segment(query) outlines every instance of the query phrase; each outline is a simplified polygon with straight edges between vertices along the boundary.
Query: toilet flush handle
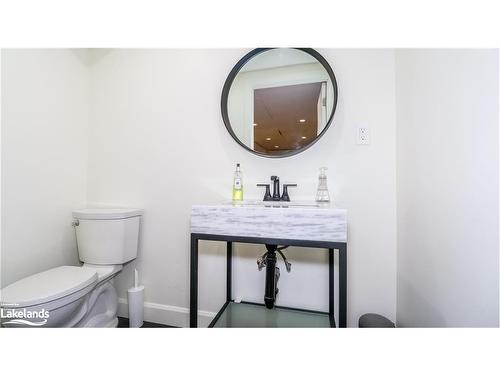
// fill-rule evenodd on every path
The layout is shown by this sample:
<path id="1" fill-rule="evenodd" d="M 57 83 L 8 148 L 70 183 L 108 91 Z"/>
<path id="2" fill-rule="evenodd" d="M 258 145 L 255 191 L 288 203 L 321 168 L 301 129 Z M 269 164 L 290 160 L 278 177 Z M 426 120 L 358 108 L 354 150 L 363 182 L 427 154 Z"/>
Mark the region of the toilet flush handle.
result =
<path id="1" fill-rule="evenodd" d="M 74 221 L 73 219 L 72 226 L 74 227 L 79 226 L 79 221 L 80 220 L 76 219 Z"/>

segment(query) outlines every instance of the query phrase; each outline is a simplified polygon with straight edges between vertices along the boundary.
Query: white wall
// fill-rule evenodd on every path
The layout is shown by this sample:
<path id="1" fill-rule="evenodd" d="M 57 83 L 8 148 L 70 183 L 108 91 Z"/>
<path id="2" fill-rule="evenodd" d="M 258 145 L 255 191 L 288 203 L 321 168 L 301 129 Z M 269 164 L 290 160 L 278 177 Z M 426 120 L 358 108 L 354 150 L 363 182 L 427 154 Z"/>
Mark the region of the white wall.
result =
<path id="1" fill-rule="evenodd" d="M 88 100 L 89 76 L 88 67 L 70 50 L 32 50 L 2 50 L 2 214 L 1 285 L 4 286 L 28 275 L 60 265 L 78 263 L 71 213 L 72 209 L 85 203 L 88 138 Z"/>
<path id="2" fill-rule="evenodd" d="M 499 255 L 498 186 L 499 180 L 498 139 L 498 50 L 399 50 L 396 54 L 398 217 L 398 266 L 397 321 L 399 326 L 499 326 Z"/>
<path id="3" fill-rule="evenodd" d="M 253 187 L 276 173 L 282 181 L 297 182 L 300 186 L 291 192 L 293 199 L 314 198 L 319 166 L 328 166 L 330 188 L 337 205 L 348 209 L 349 225 L 348 324 L 355 327 L 359 314 L 375 311 L 395 320 L 396 292 L 396 220 L 394 54 L 392 50 L 319 50 L 334 68 L 339 86 L 339 102 L 332 127 L 314 147 L 294 157 L 282 159 L 265 159 L 246 152 L 227 133 L 220 116 L 220 97 L 223 84 L 231 68 L 248 51 L 232 49 L 213 50 L 113 50 L 91 68 L 91 94 L 88 196 L 89 204 L 109 204 L 145 207 L 140 257 L 124 269 L 117 282 L 120 297 L 126 297 L 126 289 L 132 282 L 132 269 L 138 267 L 144 284 L 146 301 L 174 310 L 189 307 L 189 217 L 191 204 L 219 203 L 230 198 L 233 169 L 239 161 L 244 171 L 247 198 L 260 198 L 263 192 Z M 327 310 L 327 252 L 296 248 L 287 251 L 294 265 L 292 274 L 281 273 L 279 304 Z M 216 243 L 203 243 L 200 264 L 200 310 L 217 311 L 225 298 L 225 245 Z M 262 300 L 264 274 L 257 271 L 255 260 L 263 251 L 262 246 L 238 245 L 234 271 L 234 294 L 249 300 Z M 360 124 L 371 128 L 371 146 L 355 145 L 355 130 Z"/>

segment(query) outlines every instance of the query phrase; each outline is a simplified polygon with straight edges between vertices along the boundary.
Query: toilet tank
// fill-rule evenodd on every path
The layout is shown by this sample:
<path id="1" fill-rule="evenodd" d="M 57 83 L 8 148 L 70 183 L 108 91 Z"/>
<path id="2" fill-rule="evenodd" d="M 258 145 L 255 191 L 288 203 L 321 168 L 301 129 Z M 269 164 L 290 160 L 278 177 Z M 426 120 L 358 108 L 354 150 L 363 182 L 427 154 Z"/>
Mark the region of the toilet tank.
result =
<path id="1" fill-rule="evenodd" d="M 142 213 L 142 209 L 110 208 L 88 208 L 88 209 L 73 210 L 74 223 L 76 231 L 76 235 L 79 257 L 82 262 L 100 265 L 110 265 L 123 264 L 137 257 L 139 230 Z"/>

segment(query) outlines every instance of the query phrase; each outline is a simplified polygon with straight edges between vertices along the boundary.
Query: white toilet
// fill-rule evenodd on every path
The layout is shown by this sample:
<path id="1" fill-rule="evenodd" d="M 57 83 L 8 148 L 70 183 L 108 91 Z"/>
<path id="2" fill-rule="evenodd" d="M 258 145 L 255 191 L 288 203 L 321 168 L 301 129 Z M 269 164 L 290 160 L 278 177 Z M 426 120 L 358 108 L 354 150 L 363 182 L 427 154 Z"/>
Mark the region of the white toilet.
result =
<path id="1" fill-rule="evenodd" d="M 2 327 L 116 327 L 118 322 L 117 315 L 117 295 L 113 283 L 113 277 L 122 269 L 124 264 L 136 258 L 137 254 L 140 222 L 142 209 L 97 208 L 76 210 L 73 213 L 79 257 L 83 263 L 82 267 L 74 266 L 60 266 L 25 278 L 3 288 L 0 295 L 0 306 L 2 310 Z"/>

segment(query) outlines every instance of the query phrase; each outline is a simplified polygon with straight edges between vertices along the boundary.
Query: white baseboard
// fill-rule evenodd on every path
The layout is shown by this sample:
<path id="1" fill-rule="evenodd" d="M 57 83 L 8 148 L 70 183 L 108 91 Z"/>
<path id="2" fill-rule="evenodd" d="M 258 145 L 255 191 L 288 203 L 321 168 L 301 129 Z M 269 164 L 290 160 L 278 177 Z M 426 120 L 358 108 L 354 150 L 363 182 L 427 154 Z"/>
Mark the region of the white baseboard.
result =
<path id="1" fill-rule="evenodd" d="M 144 321 L 152 322 L 177 327 L 189 327 L 189 309 L 182 307 L 166 305 L 148 302 L 144 302 Z M 198 327 L 207 327 L 216 314 L 215 312 L 203 311 L 198 311 Z M 128 318 L 128 303 L 126 298 L 118 298 L 118 316 Z"/>

